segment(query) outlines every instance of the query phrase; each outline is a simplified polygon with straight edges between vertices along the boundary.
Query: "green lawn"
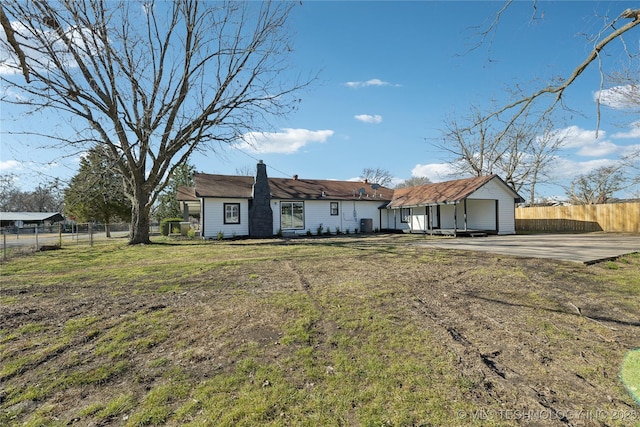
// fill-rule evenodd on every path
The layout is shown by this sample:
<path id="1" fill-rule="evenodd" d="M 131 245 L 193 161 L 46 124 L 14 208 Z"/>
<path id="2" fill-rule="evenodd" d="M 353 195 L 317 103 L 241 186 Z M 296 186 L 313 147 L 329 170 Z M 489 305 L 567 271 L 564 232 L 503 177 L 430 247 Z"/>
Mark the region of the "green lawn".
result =
<path id="1" fill-rule="evenodd" d="M 640 256 L 635 254 L 607 264 L 593 266 L 419 247 L 422 236 L 375 235 L 287 240 L 247 240 L 216 242 L 159 240 L 154 245 L 130 246 L 120 240 L 35 254 L 10 260 L 0 267 L 0 425 L 244 426 L 329 425 L 395 426 L 406 425 L 520 425 L 528 417 L 542 425 L 595 422 L 618 425 L 640 424 L 640 408 L 628 392 L 638 380 L 639 358 L 630 355 L 623 371 L 628 384 L 620 381 L 626 352 L 640 345 Z"/>

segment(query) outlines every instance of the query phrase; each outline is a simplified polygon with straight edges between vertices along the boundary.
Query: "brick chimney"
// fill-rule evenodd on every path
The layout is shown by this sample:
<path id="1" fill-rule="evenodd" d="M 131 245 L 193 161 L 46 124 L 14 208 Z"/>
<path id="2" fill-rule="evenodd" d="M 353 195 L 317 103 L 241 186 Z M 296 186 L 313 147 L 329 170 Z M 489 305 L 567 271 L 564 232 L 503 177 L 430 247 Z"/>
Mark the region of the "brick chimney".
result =
<path id="1" fill-rule="evenodd" d="M 274 233 L 273 230 L 273 213 L 270 204 L 270 189 L 265 165 L 262 160 L 259 160 L 257 167 L 254 185 L 253 184 L 252 199 L 249 206 L 249 233 L 250 237 L 272 237 Z"/>

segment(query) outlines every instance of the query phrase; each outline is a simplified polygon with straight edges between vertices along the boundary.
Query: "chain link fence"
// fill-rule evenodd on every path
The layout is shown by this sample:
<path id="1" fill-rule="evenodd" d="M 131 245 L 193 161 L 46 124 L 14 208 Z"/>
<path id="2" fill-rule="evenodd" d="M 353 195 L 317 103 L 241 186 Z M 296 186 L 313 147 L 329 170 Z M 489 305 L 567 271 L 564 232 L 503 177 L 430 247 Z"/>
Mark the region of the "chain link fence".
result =
<path id="1" fill-rule="evenodd" d="M 66 246 L 77 245 L 85 245 L 92 246 L 96 240 L 120 237 L 126 237 L 129 233 L 129 224 L 110 224 L 107 231 L 105 224 L 87 223 L 71 224 L 37 225 L 21 227 L 10 226 L 0 228 L 2 251 L 2 259 L 6 260 L 17 255 L 40 251 L 58 249 Z"/>

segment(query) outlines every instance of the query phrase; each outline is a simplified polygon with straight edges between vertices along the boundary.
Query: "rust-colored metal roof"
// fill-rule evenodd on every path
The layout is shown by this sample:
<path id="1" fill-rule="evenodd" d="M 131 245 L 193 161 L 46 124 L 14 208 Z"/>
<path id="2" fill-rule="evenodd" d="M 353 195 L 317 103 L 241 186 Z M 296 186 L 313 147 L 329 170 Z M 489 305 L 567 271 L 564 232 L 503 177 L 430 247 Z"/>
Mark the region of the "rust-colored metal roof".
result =
<path id="1" fill-rule="evenodd" d="M 495 178 L 500 179 L 496 174 L 491 175 L 423 185 L 395 190 L 393 197 L 387 208 L 393 208 L 419 206 L 457 202 L 463 200 L 488 182 Z"/>
<path id="2" fill-rule="evenodd" d="M 271 197 L 277 199 L 304 200 L 376 200 L 387 202 L 391 200 L 393 193 L 392 189 L 364 182 L 283 178 L 268 178 L 270 189 Z M 198 173 L 194 175 L 195 183 L 194 197 L 235 198 L 252 198 L 252 190 L 255 178 L 251 176 L 241 176 L 219 175 Z M 182 193 L 178 193 L 179 200 L 191 200 L 189 199 L 181 199 Z M 188 190 L 183 196 L 189 197 Z"/>

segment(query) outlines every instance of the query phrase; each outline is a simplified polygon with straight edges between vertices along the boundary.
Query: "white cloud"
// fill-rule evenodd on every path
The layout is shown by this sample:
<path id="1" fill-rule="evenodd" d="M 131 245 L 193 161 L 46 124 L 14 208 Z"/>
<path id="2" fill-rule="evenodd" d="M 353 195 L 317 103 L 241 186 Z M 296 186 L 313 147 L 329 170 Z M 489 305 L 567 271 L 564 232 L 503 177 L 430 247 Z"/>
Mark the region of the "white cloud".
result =
<path id="1" fill-rule="evenodd" d="M 372 123 L 377 124 L 382 122 L 382 116 L 380 115 L 373 115 L 361 114 L 359 115 L 355 115 L 354 118 L 359 121 L 366 123 Z"/>
<path id="2" fill-rule="evenodd" d="M 640 105 L 640 86 L 629 84 L 627 85 L 621 85 L 595 92 L 594 95 L 594 101 L 598 102 L 609 107 L 620 110 L 636 108 Z"/>
<path id="3" fill-rule="evenodd" d="M 612 154 L 617 152 L 621 149 L 619 146 L 607 140 L 602 141 L 597 141 L 590 145 L 581 147 L 578 151 L 577 154 L 581 156 L 588 157 L 600 157 Z"/>
<path id="4" fill-rule="evenodd" d="M 456 175 L 457 170 L 456 166 L 450 163 L 432 163 L 430 164 L 417 164 L 412 170 L 412 176 L 417 177 L 427 177 L 432 182 L 440 182 L 449 180 Z"/>
<path id="5" fill-rule="evenodd" d="M 562 142 L 562 148 L 572 148 L 577 149 L 577 154 L 586 157 L 599 157 L 615 153 L 619 151 L 620 147 L 609 140 L 605 138 L 607 133 L 603 130 L 586 130 L 576 126 L 570 126 L 566 128 L 554 131 L 552 137 Z"/>
<path id="6" fill-rule="evenodd" d="M 331 130 L 323 130 L 313 131 L 305 129 L 299 129 L 285 128 L 280 132 L 249 132 L 243 136 L 243 141 L 239 146 L 239 148 L 258 153 L 268 153 L 291 154 L 296 152 L 310 143 L 323 143 L 335 133 Z"/>
<path id="7" fill-rule="evenodd" d="M 578 162 L 567 158 L 556 158 L 554 174 L 558 179 L 572 179 L 579 175 L 585 174 L 597 168 L 611 166 L 617 164 L 619 161 L 608 159 L 596 159 L 582 162 Z"/>
<path id="8" fill-rule="evenodd" d="M 640 138 L 640 121 L 636 121 L 636 122 L 631 123 L 632 128 L 626 132 L 619 132 L 611 135 L 612 138 L 631 139 Z"/>
<path id="9" fill-rule="evenodd" d="M 400 85 L 387 82 L 376 78 L 365 81 L 352 81 L 344 83 L 345 86 L 353 88 L 359 88 L 373 86 L 392 86 L 397 87 Z"/>
<path id="10" fill-rule="evenodd" d="M 0 171 L 7 171 L 11 170 L 20 169 L 20 164 L 18 161 L 14 160 L 8 160 L 6 161 L 0 161 Z"/>
<path id="11" fill-rule="evenodd" d="M 620 153 L 622 156 L 635 155 L 637 156 L 640 152 L 640 144 L 632 144 L 634 145 L 630 145 L 622 147 L 621 146 Z"/>
<path id="12" fill-rule="evenodd" d="M 568 148 L 577 148 L 589 145 L 591 145 L 597 141 L 595 130 L 584 130 L 577 126 L 570 126 L 566 128 L 553 131 L 552 137 L 563 142 L 562 143 L 563 147 Z M 604 137 L 607 133 L 602 130 L 598 132 L 598 137 Z"/>

